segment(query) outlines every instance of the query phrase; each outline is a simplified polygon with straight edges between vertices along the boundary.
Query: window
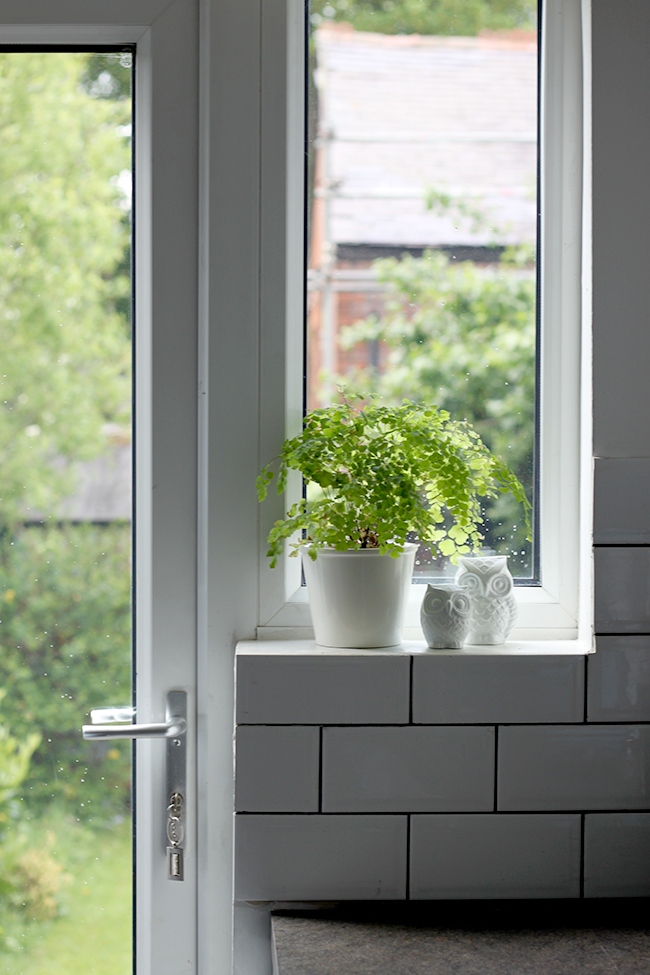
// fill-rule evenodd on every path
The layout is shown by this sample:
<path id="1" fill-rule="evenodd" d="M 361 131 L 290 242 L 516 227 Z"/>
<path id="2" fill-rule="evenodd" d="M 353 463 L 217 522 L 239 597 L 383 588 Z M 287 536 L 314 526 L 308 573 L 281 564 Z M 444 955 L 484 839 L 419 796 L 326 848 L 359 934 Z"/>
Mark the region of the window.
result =
<path id="1" fill-rule="evenodd" d="M 540 200 L 542 212 L 541 253 L 544 275 L 540 288 L 541 332 L 539 351 L 541 372 L 539 396 L 540 464 L 540 586 L 519 588 L 520 616 L 514 638 L 572 640 L 578 635 L 578 619 L 588 619 L 589 569 L 580 541 L 580 516 L 588 524 L 590 470 L 581 466 L 581 450 L 589 440 L 586 411 L 580 405 L 588 401 L 587 380 L 580 374 L 586 349 L 582 339 L 582 317 L 587 312 L 582 281 L 588 279 L 587 254 L 581 242 L 588 239 L 583 213 L 585 141 L 583 120 L 586 85 L 582 54 L 588 25 L 582 23 L 580 0 L 548 0 L 542 11 Z M 283 437 L 299 431 L 301 419 L 301 284 L 296 265 L 303 246 L 302 219 L 303 183 L 301 173 L 304 106 L 296 93 L 302 90 L 305 71 L 301 48 L 302 8 L 291 0 L 288 25 L 286 157 L 274 159 L 286 190 L 281 209 L 275 200 L 262 226 L 262 282 L 273 280 L 273 266 L 284 283 L 281 312 L 287 328 L 282 335 L 273 323 L 281 308 L 278 301 L 273 310 L 263 299 L 267 352 L 282 352 L 286 367 L 281 383 L 283 404 L 271 376 L 262 390 L 262 411 L 265 418 L 261 457 L 265 463 L 276 453 Z M 296 560 L 285 559 L 284 571 L 267 569 L 261 547 L 261 562 L 260 636 L 308 634 L 309 616 Z M 406 636 L 418 636 L 418 612 L 422 591 L 415 583 Z M 282 512 L 281 500 L 262 511 L 261 536 Z M 264 235 L 271 241 L 284 240 L 283 254 L 264 252 Z M 265 71 L 274 71 L 272 49 L 277 37 L 266 39 Z M 296 480 L 287 490 L 297 499 L 301 486 Z"/>
<path id="2" fill-rule="evenodd" d="M 498 11 L 486 6 L 479 21 L 474 3 L 461 4 L 445 15 L 435 4 L 412 10 L 397 4 L 389 11 L 367 4 L 314 6 L 310 16 L 308 97 L 308 199 L 307 410 L 327 405 L 345 392 L 377 395 L 390 406 L 406 398 L 448 409 L 453 419 L 468 419 L 493 451 L 505 459 L 522 483 L 537 515 L 535 475 L 536 375 L 536 269 L 538 222 L 538 29 L 536 0 L 515 0 Z M 522 507 L 509 495 L 486 502 L 484 552 L 505 555 L 519 584 L 539 583 L 538 546 L 528 541 Z M 453 578 L 455 567 L 423 545 L 415 557 L 415 579 L 422 582 Z"/>

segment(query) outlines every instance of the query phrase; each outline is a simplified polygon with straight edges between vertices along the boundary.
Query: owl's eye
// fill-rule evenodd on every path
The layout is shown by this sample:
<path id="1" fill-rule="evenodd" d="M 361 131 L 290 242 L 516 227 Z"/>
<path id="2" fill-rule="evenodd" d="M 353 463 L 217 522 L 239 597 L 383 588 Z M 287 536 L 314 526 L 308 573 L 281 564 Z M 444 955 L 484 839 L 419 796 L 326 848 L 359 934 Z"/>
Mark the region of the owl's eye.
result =
<path id="1" fill-rule="evenodd" d="M 512 588 L 512 581 L 506 573 L 492 576 L 489 582 L 488 589 L 488 593 L 498 596 L 503 596 L 509 593 Z"/>
<path id="2" fill-rule="evenodd" d="M 426 595 L 424 602 L 425 611 L 431 614 L 436 614 L 442 611 L 443 605 L 443 601 L 438 595 Z"/>
<path id="3" fill-rule="evenodd" d="M 481 580 L 475 575 L 470 573 L 466 573 L 459 579 L 459 585 L 461 585 L 467 590 L 471 592 L 476 592 L 481 589 Z"/>
<path id="4" fill-rule="evenodd" d="M 450 596 L 450 608 L 461 615 L 469 613 L 470 609 L 470 601 L 467 595 L 463 593 L 455 592 Z"/>

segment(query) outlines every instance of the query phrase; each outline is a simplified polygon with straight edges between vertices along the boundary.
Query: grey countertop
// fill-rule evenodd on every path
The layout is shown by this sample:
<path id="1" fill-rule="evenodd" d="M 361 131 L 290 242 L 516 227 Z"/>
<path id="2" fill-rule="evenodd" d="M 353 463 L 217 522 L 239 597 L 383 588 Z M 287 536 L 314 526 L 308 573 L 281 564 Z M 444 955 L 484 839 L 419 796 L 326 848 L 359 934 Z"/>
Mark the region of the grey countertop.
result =
<path id="1" fill-rule="evenodd" d="M 646 975 L 650 970 L 650 924 L 647 900 L 584 902 L 432 902 L 428 904 L 361 908 L 355 905 L 324 912 L 276 912 L 273 916 L 275 963 L 274 975 Z"/>

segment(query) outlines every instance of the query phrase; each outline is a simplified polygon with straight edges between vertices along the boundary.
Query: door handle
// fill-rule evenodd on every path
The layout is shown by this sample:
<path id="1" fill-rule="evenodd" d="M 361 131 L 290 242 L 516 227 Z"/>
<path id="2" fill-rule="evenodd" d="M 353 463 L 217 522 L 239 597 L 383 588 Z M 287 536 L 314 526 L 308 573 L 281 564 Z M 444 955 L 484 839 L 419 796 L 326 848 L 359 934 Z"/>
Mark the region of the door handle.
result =
<path id="1" fill-rule="evenodd" d="M 157 723 L 135 724 L 129 723 L 135 716 L 134 708 L 120 707 L 95 709 L 91 711 L 91 724 L 82 726 L 82 737 L 87 740 L 110 740 L 142 738 L 158 738 L 167 739 L 166 752 L 166 797 L 167 837 L 171 845 L 166 847 L 168 880 L 180 881 L 184 880 L 184 849 L 182 845 L 185 834 L 185 815 L 186 765 L 187 742 L 185 733 L 187 729 L 187 695 L 185 691 L 169 691 L 166 698 L 166 721 Z"/>
<path id="2" fill-rule="evenodd" d="M 94 709 L 90 711 L 91 723 L 94 725 L 103 723 L 104 722 L 109 723 L 121 722 L 119 723 L 131 722 L 135 715 L 135 709 L 131 707 L 114 707 L 110 708 Z"/>
<path id="3" fill-rule="evenodd" d="M 125 707 L 98 709 L 91 710 L 91 724 L 82 726 L 82 735 L 85 740 L 114 740 L 140 738 L 160 738 L 175 739 L 184 734 L 187 728 L 185 692 L 171 692 L 167 695 L 166 722 L 136 724 L 120 722 L 130 722 L 134 714 L 134 709 Z M 181 694 L 184 700 L 180 701 Z M 101 724 L 102 720 L 108 723 Z"/>

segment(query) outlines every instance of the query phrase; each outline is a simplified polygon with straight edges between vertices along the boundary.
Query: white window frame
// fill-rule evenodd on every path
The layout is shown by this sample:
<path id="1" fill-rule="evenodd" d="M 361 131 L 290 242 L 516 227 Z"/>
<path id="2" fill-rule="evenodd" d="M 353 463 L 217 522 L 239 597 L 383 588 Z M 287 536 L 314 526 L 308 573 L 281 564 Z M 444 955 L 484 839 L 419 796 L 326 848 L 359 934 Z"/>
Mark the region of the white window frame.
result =
<path id="1" fill-rule="evenodd" d="M 515 588 L 520 614 L 512 641 L 569 641 L 569 648 L 592 648 L 591 512 L 592 508 L 590 314 L 591 309 L 590 142 L 590 0 L 543 0 L 541 91 L 541 197 L 542 215 L 541 265 L 540 514 L 541 586 Z M 262 7 L 262 72 L 260 298 L 261 383 L 260 388 L 260 467 L 277 455 L 283 439 L 300 432 L 302 419 L 304 118 L 304 16 L 302 0 L 271 0 Z M 269 570 L 265 542 L 269 528 L 300 495 L 302 485 L 296 473 L 283 498 L 270 497 L 260 508 L 259 604 L 257 635 L 259 639 L 309 638 L 313 636 L 306 591 L 302 586 L 299 561 L 286 555 L 277 568 Z M 413 583 L 404 633 L 406 639 L 422 639 L 418 616 L 424 585 Z"/>

